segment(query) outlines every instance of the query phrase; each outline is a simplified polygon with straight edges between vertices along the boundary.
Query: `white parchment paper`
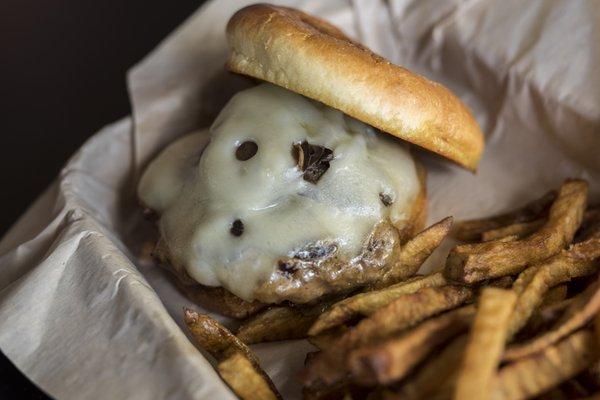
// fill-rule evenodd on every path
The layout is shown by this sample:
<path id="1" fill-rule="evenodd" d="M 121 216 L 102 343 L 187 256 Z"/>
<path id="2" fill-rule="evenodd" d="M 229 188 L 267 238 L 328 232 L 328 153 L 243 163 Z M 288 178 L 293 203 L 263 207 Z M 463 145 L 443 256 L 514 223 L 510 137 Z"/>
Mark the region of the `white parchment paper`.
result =
<path id="1" fill-rule="evenodd" d="M 151 226 L 140 218 L 134 195 L 136 176 L 150 158 L 167 143 L 193 129 L 209 125 L 227 99 L 249 83 L 223 70 L 227 52 L 224 27 L 231 14 L 249 1 L 220 0 L 205 4 L 131 71 L 128 79 L 134 115 L 108 126 L 92 137 L 72 158 L 54 182 L 0 242 L 0 349 L 33 381 L 52 396 L 62 399 L 229 399 L 234 397 L 182 331 L 182 306 L 192 306 L 154 265 L 137 257 Z M 590 181 L 592 200 L 600 200 L 600 1 L 549 0 L 526 2 L 515 0 L 416 0 L 294 1 L 276 2 L 295 6 L 338 24 L 344 31 L 393 61 L 449 86 L 473 109 L 486 135 L 486 150 L 479 171 L 475 175 L 423 151 L 418 153 L 429 169 L 428 185 L 430 222 L 450 214 L 463 219 L 500 211 L 535 197 L 556 186 L 566 177 L 581 177 Z M 263 363 L 286 398 L 299 398 L 299 388 L 294 379 L 310 346 L 302 341 L 254 346 Z M 433 264 L 444 258 L 439 253 Z"/>

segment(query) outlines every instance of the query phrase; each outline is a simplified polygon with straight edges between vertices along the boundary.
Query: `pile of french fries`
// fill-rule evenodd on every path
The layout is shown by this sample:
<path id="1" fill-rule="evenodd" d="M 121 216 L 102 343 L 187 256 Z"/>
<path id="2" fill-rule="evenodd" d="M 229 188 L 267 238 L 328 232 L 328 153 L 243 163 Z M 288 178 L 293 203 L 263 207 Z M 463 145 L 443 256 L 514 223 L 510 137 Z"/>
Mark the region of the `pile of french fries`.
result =
<path id="1" fill-rule="evenodd" d="M 275 306 L 244 321 L 235 335 L 209 317 L 186 309 L 185 320 L 198 344 L 215 358 L 222 378 L 241 399 L 277 399 L 281 397 L 247 345 L 272 341 L 307 338 L 318 350 L 307 355 L 305 370 L 301 377 L 304 399 L 547 399 L 600 398 L 600 239 L 600 208 L 587 207 L 587 182 L 580 180 L 566 180 L 560 188 L 511 213 L 457 224 L 452 234 L 464 242 L 450 250 L 445 266 L 428 275 L 415 275 L 398 283 L 394 276 L 407 276 L 401 271 L 386 271 L 377 285 L 362 288 L 359 292 L 308 307 Z M 399 268 L 423 262 L 450 232 L 452 221 L 448 218 L 428 228 L 403 245 Z"/>

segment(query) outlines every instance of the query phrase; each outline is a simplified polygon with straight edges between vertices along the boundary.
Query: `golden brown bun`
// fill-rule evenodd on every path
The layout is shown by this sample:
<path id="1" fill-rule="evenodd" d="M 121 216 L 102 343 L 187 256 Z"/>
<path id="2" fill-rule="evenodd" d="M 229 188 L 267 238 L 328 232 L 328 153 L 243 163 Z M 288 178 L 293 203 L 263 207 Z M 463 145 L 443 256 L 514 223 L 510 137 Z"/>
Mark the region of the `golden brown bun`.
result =
<path id="1" fill-rule="evenodd" d="M 294 9 L 263 4 L 257 4 L 240 9 L 229 21 L 226 31 L 231 52 L 227 64 L 229 70 L 273 83 L 323 103 L 393 135 L 446 157 L 471 170 L 476 170 L 484 145 L 483 136 L 476 122 L 465 105 L 445 87 L 393 64 L 346 37 L 338 28 L 324 21 Z"/>
<path id="2" fill-rule="evenodd" d="M 265 308 L 267 304 L 256 301 L 249 302 L 242 299 L 221 287 L 210 287 L 197 283 L 187 273 L 184 266 L 171 261 L 168 248 L 163 241 L 159 240 L 155 247 L 153 254 L 160 264 L 173 274 L 174 281 L 180 290 L 192 301 L 207 309 L 232 318 L 245 318 Z M 421 231 L 425 224 L 427 199 L 426 182 L 426 172 L 423 166 L 415 159 L 420 185 L 420 190 L 413 203 L 409 219 L 401 226 L 392 227 L 388 222 L 376 228 L 372 236 L 372 242 L 388 242 L 390 249 L 399 249 L 401 244 Z M 318 280 L 305 283 L 303 288 L 297 288 L 293 282 L 283 281 L 290 286 L 286 290 L 276 282 L 263 286 L 262 291 L 256 295 L 262 295 L 264 300 L 272 303 L 281 301 L 281 296 L 299 303 L 309 303 L 317 300 L 322 296 L 331 294 L 328 290 L 332 289 L 337 283 L 333 282 L 324 283 Z M 303 262 L 303 267 L 326 271 L 332 268 L 341 271 L 340 276 L 345 276 L 344 268 L 347 261 L 335 259 L 320 264 L 308 261 Z M 384 255 L 368 255 L 378 269 L 381 263 L 385 264 L 393 262 L 397 250 Z"/>

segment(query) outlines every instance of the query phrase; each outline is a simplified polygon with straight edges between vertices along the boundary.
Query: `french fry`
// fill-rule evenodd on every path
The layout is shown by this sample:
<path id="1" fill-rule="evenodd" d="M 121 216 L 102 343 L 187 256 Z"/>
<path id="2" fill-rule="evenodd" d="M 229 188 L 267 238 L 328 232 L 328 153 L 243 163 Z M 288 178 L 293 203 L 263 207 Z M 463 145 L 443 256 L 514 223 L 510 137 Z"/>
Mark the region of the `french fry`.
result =
<path id="1" fill-rule="evenodd" d="M 416 274 L 421 266 L 449 233 L 452 227 L 453 221 L 453 217 L 447 217 L 430 226 L 402 245 L 398 260 L 380 279 L 374 280 L 370 283 L 371 289 L 380 289 L 401 281 L 406 279 Z"/>
<path id="2" fill-rule="evenodd" d="M 199 345 L 220 363 L 224 362 L 234 356 L 237 358 L 226 364 L 225 370 L 229 373 L 235 375 L 235 366 L 240 365 L 245 368 L 248 363 L 252 367 L 253 374 L 260 376 L 267 385 L 275 398 L 280 399 L 281 397 L 272 381 L 260 366 L 258 359 L 251 349 L 217 321 L 207 315 L 201 314 L 189 309 L 184 309 L 184 320 L 193 337 Z M 237 361 L 238 356 L 245 358 L 249 362 L 241 364 Z M 239 374 L 252 374 L 245 370 Z M 238 394 L 242 399 L 252 399 L 252 397 L 243 397 Z M 225 378 L 224 379 L 231 387 L 231 383 Z M 232 389 L 237 393 L 236 388 L 232 386 Z M 236 380 L 233 384 L 237 384 Z"/>
<path id="3" fill-rule="evenodd" d="M 500 239 L 504 237 L 511 236 L 515 236 L 518 238 L 523 238 L 536 231 L 540 228 L 546 223 L 546 219 L 540 219 L 529 222 L 521 222 L 490 230 L 482 233 L 481 238 L 483 242 Z"/>
<path id="4" fill-rule="evenodd" d="M 258 366 L 258 360 L 250 348 L 248 347 L 219 322 L 207 315 L 200 314 L 190 309 L 184 309 L 184 319 L 187 326 L 197 343 L 212 356 L 219 361 L 229 357 L 235 353 L 241 353 L 249 359 L 254 365 Z"/>
<path id="5" fill-rule="evenodd" d="M 598 359 L 598 346 L 592 332 L 588 330 L 582 330 L 547 348 L 540 352 L 503 367 L 499 372 L 496 378 L 495 387 L 492 397 L 496 400 L 514 400 L 534 397 L 582 372 Z"/>
<path id="6" fill-rule="evenodd" d="M 587 324 L 600 310 L 600 281 L 593 284 L 575 298 L 568 309 L 567 309 L 562 321 L 559 321 L 558 326 L 550 330 L 529 342 L 512 346 L 508 348 L 504 356 L 504 360 L 511 361 L 525 357 L 538 352 L 560 340 L 571 333 Z"/>
<path id="7" fill-rule="evenodd" d="M 317 306 L 304 309 L 283 306 L 269 308 L 243 322 L 235 335 L 244 343 L 249 344 L 295 339 L 307 338 L 308 330 L 324 307 L 324 305 Z"/>
<path id="8" fill-rule="evenodd" d="M 272 390 L 272 382 L 266 380 L 264 375 L 257 372 L 253 364 L 246 356 L 241 353 L 235 353 L 218 363 L 217 370 L 222 378 L 239 398 L 243 400 L 274 400 L 281 399 L 280 395 Z"/>
<path id="9" fill-rule="evenodd" d="M 456 285 L 448 285 L 439 287 L 425 287 L 412 294 L 403 295 L 365 319 L 358 323 L 356 327 L 348 332 L 350 337 L 354 338 L 353 344 L 363 344 L 367 341 L 372 340 L 383 339 L 403 329 L 413 326 L 431 316 L 457 307 L 472 300 L 474 296 L 474 289 Z"/>
<path id="10" fill-rule="evenodd" d="M 547 262 L 546 260 L 544 263 L 538 264 L 533 265 L 523 270 L 519 274 L 512 287 L 515 292 L 520 295 L 527 287 L 542 265 Z"/>
<path id="11" fill-rule="evenodd" d="M 585 209 L 587 194 L 587 182 L 567 179 L 560 189 L 514 212 L 497 217 L 458 224 L 458 231 L 468 240 L 480 239 L 487 242 L 457 246 L 449 255 L 443 272 L 424 276 L 414 276 L 407 260 L 399 261 L 393 276 L 387 271 L 376 284 L 367 283 L 360 293 L 337 302 L 318 316 L 309 331 L 309 340 L 322 349 L 307 363 L 302 379 L 306 392 L 321 395 L 331 394 L 335 399 L 352 398 L 348 388 L 358 385 L 369 389 L 359 398 L 378 399 L 520 399 L 536 397 L 540 399 L 562 399 L 591 396 L 600 386 L 600 330 L 600 280 L 590 285 L 588 277 L 600 271 L 600 208 Z M 428 247 L 426 234 L 411 244 L 424 250 L 422 255 L 405 245 L 406 257 L 414 259 L 415 271 L 443 237 L 448 226 L 447 221 L 430 230 L 433 240 Z M 595 318 L 596 334 L 589 329 L 590 321 Z M 469 305 L 478 296 L 478 306 Z M 516 344 L 507 345 L 516 336 Z M 471 325 L 470 335 L 465 334 Z"/>
<path id="12" fill-rule="evenodd" d="M 461 335 L 454 339 L 437 354 L 430 355 L 429 360 L 424 363 L 416 372 L 414 376 L 403 385 L 395 397 L 389 397 L 398 399 L 409 400 L 430 399 L 444 384 L 448 380 L 454 377 L 456 370 L 456 366 L 461 362 L 467 341 L 467 335 Z"/>
<path id="13" fill-rule="evenodd" d="M 456 226 L 454 235 L 459 239 L 465 241 L 476 241 L 481 240 L 481 236 L 484 232 L 494 230 L 505 226 L 523 222 L 529 222 L 544 216 L 556 198 L 556 192 L 552 191 L 545 194 L 540 198 L 536 199 L 516 210 L 503 214 L 492 217 L 458 222 Z"/>
<path id="14" fill-rule="evenodd" d="M 567 180 L 560 188 L 557 198 L 550 208 L 547 223 L 536 232 L 520 240 L 506 241 L 498 240 L 475 244 L 460 245 L 452 249 L 447 259 L 445 273 L 451 279 L 467 283 L 473 283 L 492 278 L 515 274 L 521 272 L 527 265 L 541 261 L 555 254 L 565 247 L 571 241 L 581 222 L 586 203 L 588 186 L 585 181 L 577 180 Z"/>
<path id="15" fill-rule="evenodd" d="M 516 301 L 516 294 L 508 290 L 493 288 L 484 288 L 481 293 L 477 311 L 472 329 L 469 335 L 469 339 L 458 377 L 454 394 L 454 399 L 479 399 L 483 400 L 489 398 L 493 378 L 500 362 L 506 339 L 509 319 Z"/>
<path id="16" fill-rule="evenodd" d="M 541 264 L 533 266 L 523 271 L 515 283 L 514 288 L 519 295 L 510 325 L 509 332 L 510 337 L 517 333 L 527 322 L 532 313 L 543 301 L 544 297 L 550 288 L 562 283 L 567 282 L 574 278 L 590 275 L 596 272 L 600 267 L 596 261 L 600 256 L 600 238 L 592 237 L 583 242 L 572 245 L 570 249 L 564 250 Z"/>
<path id="17" fill-rule="evenodd" d="M 400 337 L 390 339 L 380 344 L 361 347 L 350 352 L 347 362 L 353 378 L 360 383 L 366 385 L 381 384 L 386 385 L 403 378 L 418 364 L 422 361 L 439 345 L 466 330 L 471 322 L 474 314 L 474 306 L 467 306 L 441 315 L 424 322 Z"/>
<path id="18" fill-rule="evenodd" d="M 415 277 L 380 290 L 373 291 L 362 293 L 349 297 L 334 304 L 319 316 L 309 331 L 309 335 L 317 335 L 322 332 L 344 323 L 360 316 L 369 316 L 381 308 L 389 304 L 402 295 L 413 293 L 424 287 L 433 287 L 445 285 L 447 282 L 440 271 L 431 275 Z"/>
<path id="19" fill-rule="evenodd" d="M 362 320 L 340 337 L 336 345 L 319 355 L 304 371 L 303 382 L 308 386 L 324 382 L 329 385 L 343 378 L 347 372 L 340 366 L 344 364 L 348 351 L 354 348 L 381 340 L 412 326 L 432 316 L 457 307 L 472 300 L 474 293 L 473 289 L 456 285 L 449 285 L 440 287 L 425 287 L 414 293 L 401 296 L 369 317 Z"/>

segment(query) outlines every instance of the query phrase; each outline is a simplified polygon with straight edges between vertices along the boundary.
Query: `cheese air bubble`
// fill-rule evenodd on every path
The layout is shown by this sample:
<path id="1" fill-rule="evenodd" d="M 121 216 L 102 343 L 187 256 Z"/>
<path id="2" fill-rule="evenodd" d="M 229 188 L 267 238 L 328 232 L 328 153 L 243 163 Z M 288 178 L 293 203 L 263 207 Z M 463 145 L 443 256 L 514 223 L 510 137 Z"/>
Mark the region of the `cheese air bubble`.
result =
<path id="1" fill-rule="evenodd" d="M 398 226 L 408 219 L 412 204 L 420 189 L 415 163 L 403 143 L 331 108 L 280 87 L 265 83 L 236 94 L 223 109 L 209 130 L 195 132 L 178 140 L 169 146 L 149 165 L 140 182 L 138 192 L 141 201 L 160 215 L 159 228 L 173 262 L 184 266 L 190 276 L 204 285 L 224 287 L 241 298 L 251 301 L 255 289 L 275 272 L 278 258 L 299 254 L 312 244 L 318 242 L 335 244 L 336 256 L 351 258 L 359 254 L 366 238 L 377 223 L 388 218 Z"/>

